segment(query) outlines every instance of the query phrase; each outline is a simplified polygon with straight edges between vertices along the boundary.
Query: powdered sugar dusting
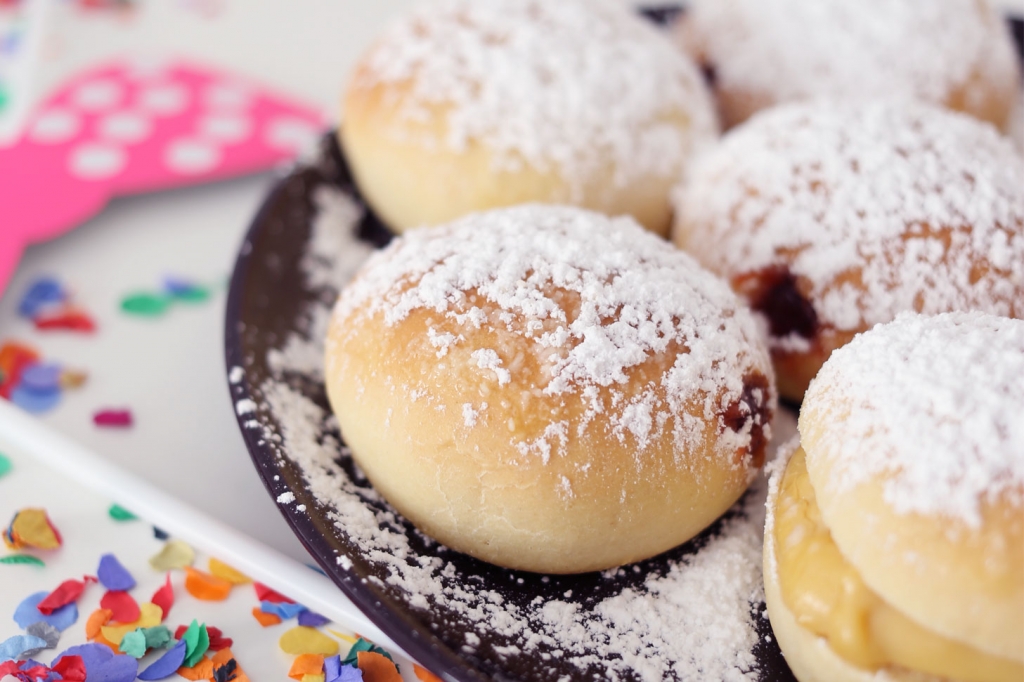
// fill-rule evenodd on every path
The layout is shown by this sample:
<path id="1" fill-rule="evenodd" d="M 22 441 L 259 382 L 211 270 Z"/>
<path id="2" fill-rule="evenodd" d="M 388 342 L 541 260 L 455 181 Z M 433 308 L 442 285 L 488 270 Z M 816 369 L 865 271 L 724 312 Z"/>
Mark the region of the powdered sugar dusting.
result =
<path id="1" fill-rule="evenodd" d="M 607 171 L 610 158 L 619 185 L 653 174 L 670 177 L 678 173 L 696 145 L 713 139 L 716 133 L 713 107 L 696 67 L 654 28 L 621 3 L 608 0 L 440 0 L 425 5 L 387 31 L 367 58 L 367 68 L 357 73 L 354 88 L 371 89 L 381 84 L 411 86 L 411 92 L 394 96 L 404 120 L 423 121 L 441 107 L 445 113 L 448 146 L 459 151 L 474 141 L 482 141 L 496 153 L 495 163 L 515 170 L 524 160 L 542 171 L 559 170 L 577 193 L 586 179 Z M 685 134 L 673 121 L 687 118 L 691 131 Z"/>
<path id="2" fill-rule="evenodd" d="M 965 116 L 924 106 L 877 102 L 859 105 L 824 103 L 787 105 L 759 114 L 733 132 L 693 170 L 692 182 L 678 194 L 681 240 L 707 267 L 731 277 L 783 263 L 810 288 L 808 295 L 822 324 L 852 332 L 888 320 L 904 310 L 933 313 L 972 308 L 1007 316 L 1019 316 L 1024 279 L 1024 159 L 993 128 Z"/>
<path id="3" fill-rule="evenodd" d="M 984 95 L 979 89 L 983 83 L 995 83 L 997 87 L 1014 88 L 1020 76 L 1011 40 L 1001 16 L 986 3 L 973 0 L 862 0 L 855 3 L 829 0 L 697 0 L 686 15 L 699 49 L 714 67 L 716 82 L 721 89 L 750 93 L 755 99 L 769 103 L 826 96 L 839 98 L 906 97 L 937 103 L 945 102 L 962 89 L 964 101 L 977 107 Z"/>
<path id="4" fill-rule="evenodd" d="M 336 326 L 346 333 L 358 333 L 360 316 L 379 316 L 389 325 L 396 325 L 417 309 L 437 312 L 468 336 L 485 321 L 518 341 L 472 352 L 476 364 L 492 373 L 500 386 L 517 380 L 515 357 L 524 347 L 547 371 L 532 389 L 552 397 L 578 391 L 592 402 L 573 429 L 583 431 L 600 413 L 620 438 L 631 433 L 641 454 L 648 440 L 670 432 L 682 458 L 706 439 L 706 424 L 718 424 L 719 455 L 729 461 L 752 443 L 750 430 L 724 421 L 730 406 L 750 398 L 750 378 L 758 375 L 770 386 L 771 367 L 755 321 L 725 284 L 697 265 L 690 257 L 642 229 L 630 218 L 613 219 L 576 208 L 532 205 L 472 215 L 448 225 L 411 231 L 374 256 L 341 296 L 335 309 Z M 666 360 L 647 384 L 624 391 L 616 387 L 629 383 L 632 370 L 659 356 Z M 512 445 L 536 451 L 547 461 L 553 443 L 570 435 L 564 427 L 534 443 Z M 774 391 L 770 389 L 746 407 L 774 409 Z M 610 402 L 598 400 L 598 387 L 611 393 Z M 694 402 L 702 412 L 699 418 L 688 413 Z"/>
<path id="5" fill-rule="evenodd" d="M 885 500 L 899 513 L 941 514 L 974 526 L 980 523 L 980 503 L 1004 496 L 1020 507 L 1024 501 L 1024 322 L 974 312 L 945 314 L 933 317 L 905 314 L 856 337 L 850 344 L 834 352 L 808 390 L 803 407 L 809 419 L 824 419 L 830 409 L 850 409 L 849 417 L 829 420 L 829 430 L 815 451 L 829 457 L 837 472 L 834 486 L 844 490 L 878 475 L 886 475 Z"/>

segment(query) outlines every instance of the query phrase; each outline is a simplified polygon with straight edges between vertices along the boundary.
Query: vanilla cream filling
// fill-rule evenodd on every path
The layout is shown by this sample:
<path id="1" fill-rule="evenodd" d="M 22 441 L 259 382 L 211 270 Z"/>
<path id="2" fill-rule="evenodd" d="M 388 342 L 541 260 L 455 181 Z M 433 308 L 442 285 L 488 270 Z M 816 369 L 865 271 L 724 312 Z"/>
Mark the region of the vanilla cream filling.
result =
<path id="1" fill-rule="evenodd" d="M 1024 664 L 991 655 L 933 632 L 913 621 L 887 603 L 864 583 L 857 571 L 841 554 L 821 516 L 807 472 L 803 448 L 794 453 L 784 474 L 775 509 L 774 539 L 780 588 L 784 602 L 802 627 L 827 640 L 832 650 L 851 665 L 871 671 L 892 667 L 908 669 L 962 682 L 1018 682 L 1024 679 Z"/>

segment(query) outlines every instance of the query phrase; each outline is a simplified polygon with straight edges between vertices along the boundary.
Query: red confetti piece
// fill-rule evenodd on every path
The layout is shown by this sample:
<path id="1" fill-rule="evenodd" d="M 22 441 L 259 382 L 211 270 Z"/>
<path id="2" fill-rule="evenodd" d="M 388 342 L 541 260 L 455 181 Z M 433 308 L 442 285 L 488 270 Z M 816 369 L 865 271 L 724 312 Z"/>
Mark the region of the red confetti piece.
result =
<path id="1" fill-rule="evenodd" d="M 161 608 L 163 613 L 162 620 L 166 619 L 175 601 L 174 593 L 170 577 L 170 573 L 167 573 L 164 585 L 156 591 L 150 601 Z"/>
<path id="2" fill-rule="evenodd" d="M 3 378 L 0 382 L 0 396 L 6 399 L 10 399 L 11 393 L 20 381 L 21 372 L 28 366 L 38 361 L 40 357 L 39 353 L 32 347 L 15 342 L 8 342 L 0 346 L 0 374 Z"/>
<path id="3" fill-rule="evenodd" d="M 102 598 L 100 604 L 101 608 L 112 612 L 111 620 L 117 623 L 128 624 L 136 622 L 140 616 L 140 610 L 138 605 L 134 598 L 126 592 L 122 591 L 107 591 Z"/>
<path id="4" fill-rule="evenodd" d="M 41 315 L 34 318 L 33 323 L 38 330 L 64 330 L 90 333 L 96 330 L 96 324 L 91 317 L 79 310 L 70 309 L 49 315 Z"/>
<path id="5" fill-rule="evenodd" d="M 286 597 L 266 586 L 258 582 L 253 582 L 258 600 L 261 601 L 267 601 L 277 603 L 296 603 L 291 599 Z"/>
<path id="6" fill-rule="evenodd" d="M 86 576 L 84 580 L 80 581 L 76 580 L 67 580 L 62 583 L 37 605 L 39 612 L 45 615 L 51 615 L 55 610 L 78 600 L 89 582 L 95 582 L 95 579 L 90 576 Z"/>
<path id="7" fill-rule="evenodd" d="M 82 656 L 70 655 L 72 656 L 64 656 L 52 667 L 52 671 L 59 673 L 63 682 L 85 682 L 86 678 L 86 670 Z"/>
<path id="8" fill-rule="evenodd" d="M 103 427 L 130 427 L 133 423 L 133 417 L 131 411 L 126 409 L 106 409 L 95 412 L 93 416 L 93 421 L 95 425 Z"/>
<path id="9" fill-rule="evenodd" d="M 207 632 L 209 636 L 209 651 L 219 651 L 223 649 L 230 648 L 233 644 L 233 638 L 224 637 L 222 631 L 215 627 L 207 625 Z"/>

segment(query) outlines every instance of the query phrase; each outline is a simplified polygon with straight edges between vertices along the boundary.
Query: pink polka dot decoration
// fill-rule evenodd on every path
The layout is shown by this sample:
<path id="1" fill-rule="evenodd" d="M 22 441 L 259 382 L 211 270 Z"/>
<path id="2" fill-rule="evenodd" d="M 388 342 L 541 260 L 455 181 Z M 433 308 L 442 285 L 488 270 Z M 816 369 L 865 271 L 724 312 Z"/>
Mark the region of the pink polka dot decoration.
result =
<path id="1" fill-rule="evenodd" d="M 47 99 L 30 118 L 19 140 L 0 150 L 0 288 L 1 294 L 25 246 L 66 232 L 100 210 L 111 197 L 224 179 L 273 167 L 315 142 L 328 121 L 319 110 L 278 96 L 242 78 L 197 65 L 178 62 L 159 64 L 119 61 L 80 73 Z"/>

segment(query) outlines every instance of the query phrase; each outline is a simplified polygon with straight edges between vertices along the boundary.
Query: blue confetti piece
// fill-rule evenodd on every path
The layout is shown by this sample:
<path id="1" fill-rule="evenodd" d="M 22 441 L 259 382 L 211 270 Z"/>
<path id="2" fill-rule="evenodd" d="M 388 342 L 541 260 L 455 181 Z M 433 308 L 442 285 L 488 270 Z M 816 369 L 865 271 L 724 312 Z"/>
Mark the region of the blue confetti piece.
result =
<path id="1" fill-rule="evenodd" d="M 185 640 L 180 640 L 159 659 L 152 664 L 147 668 L 138 674 L 138 679 L 147 681 L 164 679 L 175 673 L 185 660 L 186 652 L 186 644 Z M 91 676 L 88 682 L 92 682 Z"/>
<path id="2" fill-rule="evenodd" d="M 44 413 L 54 408 L 60 400 L 61 394 L 60 390 L 48 392 L 37 392 L 20 385 L 11 392 L 11 401 L 23 410 L 35 414 Z"/>
<path id="3" fill-rule="evenodd" d="M 34 318 L 39 311 L 48 304 L 62 303 L 68 296 L 61 285 L 56 279 L 49 277 L 44 277 L 38 279 L 32 284 L 19 303 L 18 311 L 20 315 L 29 318 Z"/>
<path id="4" fill-rule="evenodd" d="M 325 682 L 334 682 L 340 674 L 341 663 L 339 654 L 324 658 L 324 666 Z"/>
<path id="5" fill-rule="evenodd" d="M 50 393 L 60 390 L 60 384 L 61 366 L 54 364 L 45 364 L 37 363 L 24 368 L 20 376 L 20 385 L 36 393 Z"/>
<path id="6" fill-rule="evenodd" d="M 87 668 L 87 682 L 134 682 L 138 673 L 138 661 L 132 657 L 127 655 L 115 655 L 92 669 Z"/>
<path id="7" fill-rule="evenodd" d="M 293 603 L 281 603 L 266 601 L 262 601 L 260 608 L 262 612 L 276 615 L 283 620 L 288 620 L 295 617 L 302 612 L 308 610 L 304 605 Z"/>
<path id="8" fill-rule="evenodd" d="M 298 625 L 316 628 L 326 624 L 330 622 L 330 620 L 320 614 L 308 610 L 304 610 L 298 613 Z"/>
<path id="9" fill-rule="evenodd" d="M 336 682 L 363 682 L 363 675 L 361 670 L 352 665 L 345 665 L 341 667 L 339 676 L 335 678 Z"/>
<path id="10" fill-rule="evenodd" d="M 77 656 L 81 657 L 88 676 L 94 671 L 99 671 L 106 662 L 114 657 L 113 651 L 105 645 L 96 643 L 82 644 L 84 645 L 73 646 L 64 651 L 54 660 L 53 666 L 62 658 L 66 656 Z"/>
<path id="11" fill-rule="evenodd" d="M 169 534 L 156 526 L 153 526 L 153 530 L 154 538 L 158 540 L 166 540 L 170 538 Z"/>
<path id="12" fill-rule="evenodd" d="M 188 295 L 200 287 L 184 278 L 173 276 L 165 276 L 163 282 L 163 288 L 165 293 L 172 296 Z"/>
<path id="13" fill-rule="evenodd" d="M 12 660 L 21 660 L 47 648 L 47 641 L 41 638 L 31 635 L 22 634 L 13 636 L 0 643 L 0 662 Z"/>
<path id="14" fill-rule="evenodd" d="M 71 603 L 57 609 L 51 615 L 44 615 L 38 611 L 37 606 L 50 593 L 43 591 L 29 596 L 19 604 L 14 613 L 14 621 L 24 630 L 35 623 L 43 621 L 62 632 L 76 622 L 78 618 L 77 605 Z"/>
<path id="15" fill-rule="evenodd" d="M 99 565 L 97 571 L 97 577 L 100 583 L 110 591 L 128 591 L 136 586 L 136 581 L 117 559 L 113 554 L 108 553 L 101 556 Z"/>

